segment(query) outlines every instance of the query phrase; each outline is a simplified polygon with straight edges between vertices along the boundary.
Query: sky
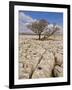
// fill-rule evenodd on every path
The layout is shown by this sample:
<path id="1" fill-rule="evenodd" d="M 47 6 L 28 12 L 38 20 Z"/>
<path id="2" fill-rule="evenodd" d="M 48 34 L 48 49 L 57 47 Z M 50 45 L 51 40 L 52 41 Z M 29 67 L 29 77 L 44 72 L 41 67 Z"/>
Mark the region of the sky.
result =
<path id="1" fill-rule="evenodd" d="M 38 19 L 44 19 L 48 21 L 50 23 L 55 23 L 61 26 L 63 26 L 63 13 L 58 12 L 60 13 L 56 12 L 41 12 L 37 11 L 39 12 L 35 11 L 24 11 L 24 14 L 34 19 L 40 20 Z"/>

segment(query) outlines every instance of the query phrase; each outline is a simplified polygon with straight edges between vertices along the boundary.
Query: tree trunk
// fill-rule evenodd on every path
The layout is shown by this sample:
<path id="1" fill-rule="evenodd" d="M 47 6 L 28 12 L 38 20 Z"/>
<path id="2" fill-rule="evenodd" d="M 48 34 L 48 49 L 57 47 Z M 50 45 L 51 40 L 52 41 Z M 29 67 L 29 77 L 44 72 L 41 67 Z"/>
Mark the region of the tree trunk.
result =
<path id="1" fill-rule="evenodd" d="M 39 41 L 41 38 L 41 34 L 39 34 Z"/>

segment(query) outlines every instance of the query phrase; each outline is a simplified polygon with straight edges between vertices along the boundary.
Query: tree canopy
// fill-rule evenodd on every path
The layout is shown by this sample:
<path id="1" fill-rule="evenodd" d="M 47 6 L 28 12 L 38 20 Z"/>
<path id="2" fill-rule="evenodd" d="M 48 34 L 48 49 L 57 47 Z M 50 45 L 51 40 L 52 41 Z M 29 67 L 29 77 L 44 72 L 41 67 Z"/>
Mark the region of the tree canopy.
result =
<path id="1" fill-rule="evenodd" d="M 48 24 L 48 22 L 46 20 L 42 19 L 43 20 L 36 21 L 29 25 L 28 24 L 28 28 L 32 30 L 32 31 L 38 35 L 39 35 L 39 41 L 41 38 L 41 34 L 44 30 L 45 28 Z"/>

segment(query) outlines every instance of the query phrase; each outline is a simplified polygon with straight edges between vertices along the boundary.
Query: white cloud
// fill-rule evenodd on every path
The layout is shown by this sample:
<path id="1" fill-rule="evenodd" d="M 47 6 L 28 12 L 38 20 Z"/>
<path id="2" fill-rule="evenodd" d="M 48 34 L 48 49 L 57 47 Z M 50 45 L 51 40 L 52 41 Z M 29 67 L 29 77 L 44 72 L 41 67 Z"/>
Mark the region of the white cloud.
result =
<path id="1" fill-rule="evenodd" d="M 33 19 L 33 18 L 29 16 L 24 14 L 24 12 L 19 12 L 19 31 L 20 33 L 24 32 L 29 33 L 27 32 L 32 33 L 34 33 L 32 31 L 27 28 L 27 25 L 37 20 L 35 19 Z"/>
<path id="2" fill-rule="evenodd" d="M 31 17 L 26 15 L 22 12 L 20 12 L 19 15 L 19 21 L 20 21 L 24 23 L 29 23 L 34 21 Z"/>

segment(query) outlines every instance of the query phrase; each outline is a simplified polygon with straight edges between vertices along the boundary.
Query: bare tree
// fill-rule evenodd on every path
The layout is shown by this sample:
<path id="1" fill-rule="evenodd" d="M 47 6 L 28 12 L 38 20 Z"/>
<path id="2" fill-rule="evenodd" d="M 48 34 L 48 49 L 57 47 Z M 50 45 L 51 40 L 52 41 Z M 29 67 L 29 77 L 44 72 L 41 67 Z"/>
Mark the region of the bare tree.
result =
<path id="1" fill-rule="evenodd" d="M 48 24 L 49 23 L 45 20 L 43 19 L 41 20 L 33 22 L 31 25 L 28 25 L 29 30 L 30 29 L 39 36 L 39 41 L 41 39 L 41 35 L 45 28 Z"/>
<path id="2" fill-rule="evenodd" d="M 51 29 L 48 27 L 47 27 L 45 32 L 44 35 L 44 39 L 49 37 L 55 34 L 60 28 L 55 25 L 57 24 L 54 23 L 52 28 Z"/>

